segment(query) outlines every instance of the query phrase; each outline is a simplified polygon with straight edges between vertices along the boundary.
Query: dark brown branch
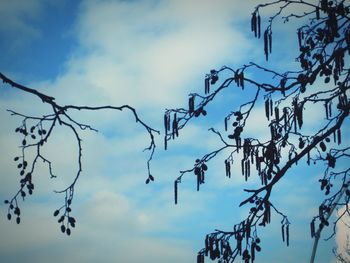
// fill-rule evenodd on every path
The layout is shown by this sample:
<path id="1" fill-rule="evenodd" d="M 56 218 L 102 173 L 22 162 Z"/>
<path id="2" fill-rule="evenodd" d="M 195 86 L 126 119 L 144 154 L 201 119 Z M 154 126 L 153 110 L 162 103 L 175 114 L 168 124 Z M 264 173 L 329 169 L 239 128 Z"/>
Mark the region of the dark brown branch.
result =
<path id="1" fill-rule="evenodd" d="M 27 186 L 29 195 L 33 193 L 34 187 L 32 181 L 32 177 L 35 171 L 35 165 L 39 159 L 48 164 L 49 173 L 52 178 L 56 177 L 53 173 L 52 162 L 43 156 L 40 152 L 41 147 L 47 142 L 56 124 L 57 123 L 68 128 L 74 135 L 78 148 L 78 154 L 77 158 L 78 168 L 72 183 L 63 190 L 55 191 L 57 193 L 65 193 L 65 201 L 63 206 L 53 213 L 56 217 L 63 209 L 64 212 L 58 220 L 61 225 L 61 231 L 70 235 L 71 232 L 70 227 L 75 227 L 75 219 L 70 216 L 72 200 L 73 201 L 75 184 L 81 175 L 82 171 L 82 143 L 78 130 L 83 130 L 87 129 L 98 132 L 88 124 L 83 124 L 73 119 L 68 112 L 71 110 L 85 110 L 94 111 L 108 109 L 121 111 L 125 109 L 131 111 L 135 119 L 136 123 L 140 124 L 146 130 L 149 135 L 150 141 L 150 145 L 144 149 L 150 151 L 150 155 L 147 161 L 147 166 L 148 176 L 146 183 L 155 180 L 151 173 L 150 164 L 156 147 L 154 133 L 159 134 L 159 132 L 148 125 L 139 117 L 135 109 L 128 105 L 123 105 L 119 107 L 107 105 L 108 106 L 84 106 L 68 105 L 62 106 L 56 103 L 54 98 L 46 95 L 33 89 L 24 86 L 13 81 L 0 72 L 0 79 L 5 83 L 16 89 L 38 97 L 45 103 L 50 105 L 53 113 L 40 117 L 34 116 L 30 116 L 10 110 L 8 110 L 11 114 L 23 118 L 22 125 L 15 130 L 24 136 L 21 147 L 22 151 L 22 155 L 14 160 L 19 162 L 18 168 L 22 169 L 19 176 L 24 176 L 28 163 L 25 152 L 32 147 L 36 147 L 37 151 L 31 165 L 31 171 L 25 177 L 20 180 L 20 188 L 11 200 L 5 200 L 9 206 L 8 211 L 8 218 L 11 219 L 11 212 L 17 216 L 16 222 L 20 223 L 20 214 L 17 199 L 20 195 L 24 199 L 26 195 L 25 190 Z M 29 135 L 33 142 L 26 142 Z M 49 126 L 48 130 L 44 127 L 48 124 Z M 28 124 L 34 125 L 29 129 Z"/>

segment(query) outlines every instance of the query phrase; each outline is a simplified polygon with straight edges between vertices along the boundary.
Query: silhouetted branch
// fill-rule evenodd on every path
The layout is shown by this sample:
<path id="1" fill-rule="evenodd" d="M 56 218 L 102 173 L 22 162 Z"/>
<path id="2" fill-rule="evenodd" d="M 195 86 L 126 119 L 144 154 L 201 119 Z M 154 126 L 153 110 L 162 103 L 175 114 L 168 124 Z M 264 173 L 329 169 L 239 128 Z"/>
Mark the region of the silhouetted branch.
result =
<path id="1" fill-rule="evenodd" d="M 212 260 L 217 259 L 221 262 L 233 262 L 239 254 L 246 263 L 255 261 L 255 253 L 260 251 L 260 239 L 258 235 L 258 227 L 263 227 L 270 223 L 272 210 L 281 217 L 281 226 L 282 240 L 289 244 L 289 221 L 286 215 L 274 206 L 270 197 L 274 188 L 287 173 L 304 158 L 307 164 L 322 162 L 326 167 L 323 179 L 320 179 L 321 187 L 329 197 L 324 200 L 319 207 L 319 214 L 312 219 L 311 230 L 312 237 L 319 236 L 323 227 L 329 224 L 328 219 L 335 208 L 349 203 L 350 195 L 349 184 L 350 176 L 347 168 L 336 167 L 337 161 L 349 157 L 349 146 L 338 148 L 344 144 L 342 128 L 349 115 L 350 101 L 348 97 L 350 76 L 349 64 L 350 58 L 350 6 L 344 1 L 331 1 L 323 0 L 312 3 L 303 1 L 282 0 L 258 5 L 252 14 L 251 21 L 251 30 L 256 38 L 263 38 L 263 50 L 267 61 L 272 51 L 272 27 L 276 18 L 283 15 L 284 23 L 292 19 L 302 19 L 306 23 L 296 30 L 299 47 L 297 60 L 300 64 L 300 69 L 281 73 L 252 62 L 236 70 L 226 66 L 218 70 L 213 69 L 205 76 L 204 95 L 193 93 L 189 95 L 188 108 L 170 109 L 166 110 L 164 119 L 165 135 L 165 149 L 170 140 L 174 140 L 185 126 L 195 117 L 206 116 L 209 106 L 216 97 L 229 87 L 236 85 L 242 89 L 255 89 L 255 95 L 240 105 L 238 110 L 233 110 L 224 117 L 224 132 L 213 128 L 208 129 L 218 135 L 223 146 L 197 159 L 193 168 L 181 171 L 179 176 L 175 181 L 175 200 L 177 204 L 178 186 L 186 173 L 194 173 L 197 177 L 197 191 L 204 180 L 204 176 L 208 169 L 209 162 L 216 157 L 219 152 L 230 151 L 224 162 L 226 176 L 231 177 L 233 172 L 231 167 L 234 161 L 240 160 L 241 172 L 246 181 L 255 173 L 260 179 L 262 186 L 255 189 L 244 189 L 249 195 L 239 206 L 251 205 L 250 211 L 247 217 L 233 227 L 233 231 L 216 231 L 207 235 L 204 248 L 198 254 L 198 263 L 204 262 L 204 257 L 209 256 Z M 264 101 L 265 116 L 269 123 L 270 137 L 267 141 L 261 141 L 257 138 L 244 138 L 244 129 L 253 109 L 260 100 Z M 315 105 L 323 105 L 325 117 L 319 121 L 320 128 L 308 135 L 303 128 L 309 119 L 304 116 L 305 109 L 315 107 Z M 259 11 L 264 8 L 278 8 L 269 19 L 265 32 L 261 29 L 262 23 Z M 264 75 L 267 83 L 253 78 L 256 71 Z M 298 13 L 290 13 L 289 8 L 294 5 L 300 7 Z M 323 80 L 324 84 L 321 88 L 315 85 L 316 80 Z M 316 219 L 320 223 L 318 231 L 314 225 Z M 228 78 L 220 79 L 223 74 L 231 74 Z M 235 249 L 231 248 L 233 239 L 236 241 Z M 333 136 L 333 148 L 328 147 Z M 333 181 L 339 182 L 336 190 Z M 336 224 L 341 217 L 334 222 L 334 232 Z"/>
<path id="2" fill-rule="evenodd" d="M 16 217 L 17 223 L 20 223 L 20 210 L 17 199 L 21 196 L 24 200 L 26 196 L 26 192 L 30 195 L 33 193 L 34 187 L 32 180 L 37 162 L 39 159 L 48 164 L 49 173 L 51 178 L 57 177 L 53 174 L 52 163 L 41 154 L 41 149 L 48 140 L 57 123 L 69 129 L 74 135 L 78 150 L 77 159 L 77 172 L 71 184 L 64 189 L 59 191 L 54 191 L 57 193 L 65 193 L 65 198 L 64 205 L 54 212 L 54 216 L 61 214 L 57 222 L 61 224 L 61 232 L 71 235 L 71 227 L 75 227 L 75 218 L 71 216 L 71 206 L 74 195 L 74 191 L 76 183 L 80 176 L 82 171 L 82 140 L 79 135 L 79 130 L 89 130 L 97 132 L 97 130 L 90 125 L 81 123 L 73 119 L 69 113 L 73 110 L 83 110 L 87 111 L 108 110 L 115 110 L 119 111 L 128 110 L 133 114 L 135 121 L 147 131 L 150 139 L 150 145 L 145 148 L 150 154 L 147 163 L 148 178 L 146 180 L 146 184 L 155 179 L 151 174 L 150 165 L 156 146 L 154 134 L 159 132 L 148 125 L 141 119 L 135 109 L 128 105 L 123 105 L 118 107 L 109 105 L 96 107 L 88 106 L 67 105 L 62 106 L 55 102 L 55 98 L 46 95 L 33 89 L 29 88 L 17 83 L 0 73 L 0 79 L 6 84 L 10 85 L 11 87 L 36 96 L 42 100 L 42 102 L 50 105 L 52 109 L 52 113 L 41 117 L 35 116 L 30 116 L 10 110 L 11 115 L 22 117 L 22 123 L 15 131 L 22 134 L 23 138 L 21 147 L 21 155 L 14 158 L 20 173 L 21 178 L 20 183 L 20 188 L 16 194 L 9 200 L 4 201 L 9 205 L 8 210 L 8 219 L 11 219 L 13 213 Z M 26 153 L 29 148 L 36 148 L 36 154 L 31 163 L 27 161 Z M 28 173 L 28 165 L 30 168 Z"/>

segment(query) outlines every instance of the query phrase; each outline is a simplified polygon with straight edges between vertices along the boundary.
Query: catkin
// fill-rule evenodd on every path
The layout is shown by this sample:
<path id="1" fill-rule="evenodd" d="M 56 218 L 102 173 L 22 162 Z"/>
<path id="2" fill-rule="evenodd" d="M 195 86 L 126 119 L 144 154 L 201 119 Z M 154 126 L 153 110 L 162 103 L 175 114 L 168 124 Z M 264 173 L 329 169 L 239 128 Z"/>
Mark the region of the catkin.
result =
<path id="1" fill-rule="evenodd" d="M 174 194 L 175 204 L 179 203 L 178 202 L 178 182 L 179 181 L 175 180 L 174 185 Z"/>
<path id="2" fill-rule="evenodd" d="M 266 59 L 267 61 L 268 59 L 268 32 L 269 31 L 265 30 L 264 35 L 264 51 Z"/>

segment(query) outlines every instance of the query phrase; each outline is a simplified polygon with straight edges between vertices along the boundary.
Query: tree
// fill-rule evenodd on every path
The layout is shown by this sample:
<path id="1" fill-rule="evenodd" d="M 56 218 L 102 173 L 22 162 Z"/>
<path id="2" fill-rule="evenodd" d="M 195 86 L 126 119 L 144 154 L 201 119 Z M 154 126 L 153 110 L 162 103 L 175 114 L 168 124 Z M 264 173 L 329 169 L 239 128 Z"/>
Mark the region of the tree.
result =
<path id="1" fill-rule="evenodd" d="M 224 131 L 210 129 L 222 143 L 222 147 L 198 158 L 192 168 L 182 171 L 174 183 L 175 195 L 175 203 L 177 203 L 178 188 L 185 175 L 194 173 L 197 179 L 197 191 L 204 182 L 210 160 L 218 157 L 219 153 L 226 151 L 230 152 L 224 163 L 227 178 L 232 176 L 232 163 L 237 160 L 241 163 L 242 174 L 247 181 L 254 172 L 261 181 L 261 188 L 244 190 L 251 196 L 241 202 L 241 206 L 250 205 L 250 211 L 245 220 L 236 223 L 230 231 L 216 230 L 205 237 L 205 247 L 198 254 L 197 261 L 203 263 L 205 256 L 224 262 L 232 262 L 240 256 L 246 262 L 254 262 L 255 253 L 261 251 L 261 238 L 258 234 L 259 227 L 269 225 L 273 211 L 281 218 L 282 240 L 289 245 L 289 230 L 290 222 L 285 214 L 273 204 L 271 196 L 273 190 L 295 165 L 306 159 L 307 164 L 325 164 L 326 168 L 319 184 L 326 197 L 319 206 L 319 214 L 314 217 L 310 224 L 311 236 L 317 241 L 323 228 L 329 224 L 330 216 L 335 208 L 349 203 L 350 193 L 349 168 L 339 165 L 349 157 L 350 146 L 343 141 L 342 130 L 348 118 L 350 108 L 348 99 L 349 81 L 350 28 L 349 5 L 344 1 L 334 1 L 322 0 L 312 3 L 301 0 L 277 0 L 273 2 L 258 5 L 254 10 L 251 17 L 251 29 L 256 38 L 262 38 L 264 55 L 268 61 L 272 49 L 272 29 L 277 17 L 282 16 L 286 23 L 291 19 L 300 20 L 305 24 L 298 29 L 296 38 L 300 48 L 297 59 L 301 67 L 294 71 L 279 72 L 252 62 L 237 69 L 225 66 L 218 70 L 212 70 L 205 77 L 204 94 L 190 93 L 187 108 L 168 109 L 164 115 L 165 137 L 165 148 L 194 117 L 206 116 L 208 106 L 216 101 L 217 95 L 230 86 L 236 85 L 244 92 L 249 88 L 255 91 L 251 99 L 241 105 L 238 109 L 234 109 L 223 119 Z M 19 190 L 12 199 L 4 201 L 8 204 L 8 219 L 15 215 L 19 224 L 20 219 L 19 199 L 33 193 L 34 187 L 31 180 L 34 175 L 36 164 L 39 159 L 48 164 L 49 174 L 54 177 L 50 160 L 41 155 L 40 151 L 49 138 L 56 124 L 60 124 L 73 132 L 78 147 L 77 172 L 74 181 L 65 189 L 58 192 L 66 195 L 63 206 L 54 212 L 55 216 L 61 215 L 58 220 L 62 231 L 69 235 L 76 222 L 70 213 L 75 184 L 81 173 L 82 144 L 78 133 L 80 129 L 95 130 L 89 125 L 80 123 L 72 118 L 69 112 L 75 110 L 100 110 L 105 109 L 120 110 L 127 109 L 132 112 L 137 122 L 145 128 L 150 137 L 148 168 L 148 176 L 146 183 L 154 180 L 149 167 L 155 148 L 154 134 L 158 132 L 146 124 L 140 119 L 135 109 L 128 105 L 118 107 L 110 106 L 95 107 L 70 105 L 60 106 L 54 98 L 19 84 L 0 73 L 0 78 L 8 85 L 39 98 L 53 109 L 51 113 L 40 117 L 9 111 L 14 115 L 23 118 L 22 124 L 15 130 L 22 135 L 21 155 L 14 158 L 21 177 Z M 244 136 L 244 129 L 253 109 L 257 106 L 260 100 L 264 101 L 265 114 L 269 123 L 270 139 L 266 141 Z M 305 110 L 323 104 L 325 117 L 321 123 L 322 127 L 310 135 L 303 130 L 307 121 L 304 116 Z M 266 29 L 262 31 L 261 9 L 276 7 L 277 11 L 268 21 Z M 25 154 L 29 148 L 36 150 L 36 155 L 29 163 Z M 300 14 L 289 11 L 293 5 L 305 11 Z M 264 81 L 253 78 L 257 72 L 265 75 Z M 271 81 L 266 83 L 266 75 Z M 334 227 L 337 222 L 340 217 L 334 221 Z M 324 81 L 321 88 L 317 86 Z"/>
<path id="2" fill-rule="evenodd" d="M 38 161 L 42 161 L 47 164 L 50 177 L 55 178 L 54 172 L 52 166 L 52 162 L 45 157 L 41 151 L 49 139 L 57 125 L 57 124 L 66 128 L 71 131 L 74 135 L 78 150 L 77 163 L 77 171 L 72 183 L 62 190 L 56 192 L 65 196 L 63 205 L 54 212 L 55 217 L 59 216 L 58 222 L 63 233 L 71 235 L 71 229 L 75 227 L 76 221 L 71 212 L 71 207 L 74 196 L 75 185 L 81 174 L 82 170 L 82 141 L 79 134 L 79 130 L 89 130 L 97 132 L 92 126 L 78 122 L 71 115 L 71 111 L 85 111 L 114 110 L 121 111 L 126 110 L 131 111 L 137 123 L 143 127 L 149 135 L 150 145 L 146 148 L 150 153 L 147 163 L 148 178 L 146 180 L 147 185 L 150 181 L 154 181 L 154 177 L 151 175 L 150 164 L 156 147 L 154 135 L 159 132 L 143 122 L 134 108 L 128 105 L 123 105 L 118 107 L 109 105 L 105 106 L 93 106 L 61 105 L 56 102 L 54 97 L 49 96 L 30 88 L 17 83 L 0 73 L 0 78 L 4 83 L 13 88 L 37 97 L 44 103 L 49 105 L 52 111 L 51 113 L 41 116 L 33 116 L 8 110 L 12 115 L 21 117 L 23 122 L 15 129 L 15 133 L 19 133 L 22 138 L 20 147 L 21 151 L 14 159 L 20 175 L 20 186 L 18 190 L 11 199 L 4 201 L 8 206 L 7 217 L 10 221 L 14 215 L 16 218 L 16 223 L 20 224 L 21 212 L 19 202 L 22 197 L 23 202 L 28 194 L 32 196 L 34 189 L 34 185 L 32 179 L 36 174 L 36 166 Z M 34 150 L 34 156 L 29 153 Z"/>
<path id="3" fill-rule="evenodd" d="M 278 17 L 282 17 L 284 24 L 295 18 L 304 24 L 297 29 L 296 40 L 300 46 L 297 57 L 300 67 L 294 71 L 279 72 L 252 62 L 237 69 L 225 66 L 218 70 L 213 69 L 205 77 L 204 94 L 193 93 L 189 94 L 188 107 L 167 110 L 164 115 L 165 149 L 167 149 L 169 142 L 179 136 L 179 133 L 192 119 L 207 115 L 207 109 L 223 91 L 235 85 L 245 91 L 249 88 L 255 90 L 251 99 L 241 105 L 238 109 L 234 109 L 223 118 L 224 130 L 210 129 L 222 143 L 221 147 L 197 159 L 193 167 L 180 172 L 180 176 L 174 181 L 175 205 L 178 199 L 178 187 L 187 174 L 194 174 L 197 179 L 197 192 L 204 181 L 208 170 L 209 162 L 223 152 L 230 152 L 224 161 L 226 176 L 231 178 L 233 162 L 239 161 L 241 172 L 246 181 L 255 173 L 260 179 L 261 187 L 254 189 L 244 189 L 249 195 L 239 206 L 250 206 L 250 211 L 245 219 L 237 223 L 229 231 L 217 230 L 205 236 L 205 247 L 198 252 L 197 263 L 203 263 L 205 257 L 222 262 L 233 262 L 239 256 L 247 263 L 254 262 L 256 255 L 261 249 L 261 238 L 258 232 L 259 228 L 269 224 L 274 212 L 281 218 L 282 241 L 289 245 L 289 232 L 290 222 L 285 214 L 275 206 L 271 194 L 280 181 L 292 168 L 305 159 L 308 165 L 326 165 L 324 173 L 317 186 L 325 193 L 325 199 L 319 204 L 319 212 L 310 222 L 311 237 L 315 239 L 315 245 L 311 262 L 313 262 L 318 240 L 323 228 L 331 223 L 329 221 L 334 209 L 349 203 L 350 195 L 350 168 L 340 164 L 349 159 L 350 147 L 341 134 L 349 115 L 350 103 L 348 96 L 350 75 L 349 65 L 350 57 L 350 7 L 347 1 L 330 1 L 278 0 L 256 6 L 251 17 L 251 30 L 256 38 L 262 38 L 264 54 L 267 62 L 272 51 L 273 27 Z M 270 137 L 267 141 L 262 141 L 257 138 L 245 137 L 244 130 L 252 111 L 263 99 Z M 305 110 L 320 105 L 324 106 L 324 119 L 320 120 L 320 128 L 314 127 L 312 135 L 303 129 L 308 120 L 305 116 Z M 267 27 L 263 31 L 260 11 L 267 8 L 275 12 L 267 22 Z M 337 223 L 347 210 L 333 222 L 333 235 Z M 262 81 L 253 77 L 258 74 L 266 76 Z"/>

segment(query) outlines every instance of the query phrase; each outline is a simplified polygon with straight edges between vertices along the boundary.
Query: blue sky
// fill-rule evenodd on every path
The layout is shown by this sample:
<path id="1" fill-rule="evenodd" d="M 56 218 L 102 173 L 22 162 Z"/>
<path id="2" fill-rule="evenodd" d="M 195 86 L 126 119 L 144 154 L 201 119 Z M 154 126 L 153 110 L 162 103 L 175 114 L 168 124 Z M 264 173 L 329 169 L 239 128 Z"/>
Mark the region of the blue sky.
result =
<path id="1" fill-rule="evenodd" d="M 180 187 L 179 205 L 173 205 L 173 182 L 181 170 L 190 168 L 196 158 L 220 146 L 219 139 L 207 130 L 211 127 L 222 129 L 224 115 L 252 95 L 249 89 L 246 93 L 236 92 L 233 88 L 223 93 L 208 110 L 208 118 L 196 120 L 182 131 L 178 140 L 170 142 L 168 152 L 162 149 L 162 136 L 156 137 L 157 147 L 152 165 L 155 182 L 145 186 L 147 153 L 141 150 L 149 144 L 147 135 L 132 119 L 130 113 L 107 111 L 74 114 L 76 118 L 98 129 L 99 133 L 83 131 L 83 172 L 77 185 L 73 207 L 77 224 L 70 238 L 61 234 L 58 225 L 52 215 L 53 211 L 62 205 L 64 196 L 52 193 L 70 183 L 76 170 L 76 147 L 70 132 L 58 126 L 43 153 L 52 161 L 57 179 L 49 179 L 46 165 L 40 165 L 35 176 L 35 193 L 22 204 L 22 223 L 18 226 L 7 221 L 5 204 L 0 211 L 0 258 L 5 262 L 128 262 L 195 262 L 197 251 L 202 248 L 205 234 L 216 229 L 229 229 L 247 215 L 248 208 L 237 208 L 244 196 L 243 187 L 254 187 L 256 181 L 245 183 L 238 168 L 231 180 L 224 176 L 223 154 L 209 164 L 207 181 L 199 193 L 195 191 L 195 178 L 185 177 Z M 0 46 L 1 52 L 0 71 L 19 82 L 53 96 L 58 103 L 96 106 L 129 104 L 135 107 L 144 121 L 161 131 L 164 108 L 187 106 L 187 94 L 191 92 L 203 92 L 203 78 L 210 70 L 225 65 L 236 67 L 251 61 L 265 65 L 262 44 L 251 35 L 249 22 L 251 10 L 260 1 L 100 1 L 0 0 Z M 316 213 L 322 194 L 314 187 L 323 170 L 301 165 L 291 171 L 273 193 L 273 198 L 292 223 L 291 246 L 287 249 L 281 240 L 279 218 L 275 215 L 270 226 L 261 230 L 263 241 L 259 262 L 308 262 L 311 251 L 312 241 L 309 234 L 309 222 Z M 42 115 L 50 110 L 37 99 L 1 85 L 0 102 L 0 132 L 1 157 L 0 200 L 8 199 L 17 189 L 18 179 L 16 168 L 12 160 L 19 150 L 20 139 L 13 132 L 22 120 L 9 115 L 6 109 Z M 274 33 L 276 38 L 270 66 L 281 70 L 293 68 L 297 50 L 294 35 L 296 24 L 292 21 L 288 27 L 276 26 Z M 264 137 L 269 131 L 264 126 L 263 108 L 259 107 L 254 113 L 246 131 L 248 135 Z M 320 242 L 317 262 L 326 263 L 334 262 L 331 251 L 336 241 Z M 306 127 L 312 127 L 323 117 L 318 109 L 308 112 L 312 117 Z"/>

